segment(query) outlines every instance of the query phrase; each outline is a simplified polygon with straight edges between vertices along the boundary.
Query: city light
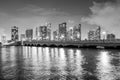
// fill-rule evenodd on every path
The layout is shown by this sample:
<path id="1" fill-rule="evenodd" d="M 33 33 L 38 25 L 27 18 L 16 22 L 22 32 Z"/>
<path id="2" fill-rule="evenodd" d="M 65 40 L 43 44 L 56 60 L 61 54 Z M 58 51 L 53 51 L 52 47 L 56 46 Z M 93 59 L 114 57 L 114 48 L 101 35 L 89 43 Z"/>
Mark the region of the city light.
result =
<path id="1" fill-rule="evenodd" d="M 77 35 L 78 39 L 80 36 L 80 34 L 78 32 Z"/>
<path id="2" fill-rule="evenodd" d="M 107 33 L 104 31 L 102 32 L 103 40 L 107 39 L 106 38 Z"/>

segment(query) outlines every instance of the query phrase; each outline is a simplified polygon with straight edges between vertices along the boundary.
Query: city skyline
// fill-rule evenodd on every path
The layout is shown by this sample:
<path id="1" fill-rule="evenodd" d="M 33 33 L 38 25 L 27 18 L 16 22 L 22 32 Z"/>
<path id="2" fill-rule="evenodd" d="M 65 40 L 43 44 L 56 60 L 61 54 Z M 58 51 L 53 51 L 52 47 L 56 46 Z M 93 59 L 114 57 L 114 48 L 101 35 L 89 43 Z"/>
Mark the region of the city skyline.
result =
<path id="1" fill-rule="evenodd" d="M 21 34 L 25 32 L 25 30 L 30 28 L 34 29 L 39 26 L 41 25 L 45 25 L 47 22 L 52 24 L 51 26 L 53 30 L 56 30 L 58 28 L 58 24 L 63 22 L 67 22 L 68 23 L 67 27 L 73 27 L 78 24 L 82 24 L 82 39 L 87 38 L 87 33 L 90 29 L 94 29 L 96 26 L 100 26 L 109 33 L 115 33 L 116 37 L 119 37 L 120 39 L 119 32 L 119 27 L 120 25 L 118 23 L 120 18 L 118 14 L 120 11 L 120 4 L 118 0 L 78 0 L 69 0 L 64 1 L 62 0 L 58 1 L 54 0 L 49 1 L 47 0 L 42 1 L 36 0 L 32 1 L 34 0 L 28 1 L 30 0 L 13 0 L 9 1 L 3 0 L 0 2 L 1 6 L 0 11 L 0 32 L 2 37 L 2 34 L 6 34 L 7 38 L 7 39 L 11 39 L 10 32 L 11 34 L 10 30 L 12 26 L 16 26 L 20 28 L 19 30 L 19 34 Z M 118 10 L 115 15 L 116 8 Z M 113 27 L 112 27 L 113 25 L 115 29 L 113 31 Z M 106 16 L 106 13 L 110 15 Z M 111 9 L 111 11 L 109 10 L 108 12 L 108 9 Z M 109 19 L 106 21 L 107 17 Z M 112 14 L 112 17 L 108 17 L 111 16 Z M 104 16 L 101 16 L 102 15 Z M 104 17 L 106 18 L 103 18 Z"/>

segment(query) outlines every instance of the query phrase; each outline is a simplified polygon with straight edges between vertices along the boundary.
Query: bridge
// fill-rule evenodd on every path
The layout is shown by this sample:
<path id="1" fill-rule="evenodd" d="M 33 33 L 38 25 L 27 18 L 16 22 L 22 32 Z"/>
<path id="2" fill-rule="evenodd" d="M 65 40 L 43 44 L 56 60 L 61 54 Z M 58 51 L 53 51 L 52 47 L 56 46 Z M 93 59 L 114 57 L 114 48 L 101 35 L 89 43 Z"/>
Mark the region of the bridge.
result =
<path id="1" fill-rule="evenodd" d="M 24 41 L 23 44 L 25 46 L 41 46 L 56 47 L 74 47 L 81 48 L 79 47 L 88 48 L 120 48 L 120 40 L 111 40 L 113 41 L 106 40 L 89 40 L 75 41 L 39 41 L 34 40 L 30 41 Z"/>

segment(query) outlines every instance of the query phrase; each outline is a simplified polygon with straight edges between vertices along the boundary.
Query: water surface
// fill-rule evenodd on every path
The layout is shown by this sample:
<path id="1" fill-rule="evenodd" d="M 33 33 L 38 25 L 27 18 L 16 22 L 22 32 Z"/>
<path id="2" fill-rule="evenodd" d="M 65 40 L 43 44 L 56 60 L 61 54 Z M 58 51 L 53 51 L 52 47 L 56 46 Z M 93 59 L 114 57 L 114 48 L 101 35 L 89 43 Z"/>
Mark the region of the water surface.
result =
<path id="1" fill-rule="evenodd" d="M 0 80 L 2 79 L 7 80 L 120 80 L 120 50 L 109 50 L 91 49 L 85 49 L 59 48 L 41 47 L 17 47 L 11 46 L 13 47 L 5 47 L 0 49 Z"/>

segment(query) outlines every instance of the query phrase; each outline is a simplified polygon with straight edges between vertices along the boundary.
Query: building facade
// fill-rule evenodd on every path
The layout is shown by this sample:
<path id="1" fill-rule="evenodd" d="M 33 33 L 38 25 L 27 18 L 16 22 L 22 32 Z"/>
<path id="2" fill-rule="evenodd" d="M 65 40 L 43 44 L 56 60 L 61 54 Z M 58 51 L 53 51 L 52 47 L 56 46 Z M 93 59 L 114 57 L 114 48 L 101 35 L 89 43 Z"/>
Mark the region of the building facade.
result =
<path id="1" fill-rule="evenodd" d="M 26 30 L 26 40 L 32 40 L 33 38 L 33 29 L 30 29 Z"/>
<path id="2" fill-rule="evenodd" d="M 53 31 L 53 40 L 58 41 L 58 32 L 57 31 Z"/>
<path id="3" fill-rule="evenodd" d="M 115 34 L 107 34 L 107 40 L 115 40 Z"/>
<path id="4" fill-rule="evenodd" d="M 100 26 L 96 29 L 95 34 L 95 38 L 93 39 L 97 40 L 100 40 L 101 38 L 101 30 Z"/>
<path id="5" fill-rule="evenodd" d="M 2 44 L 6 43 L 7 42 L 6 37 L 7 36 L 3 35 L 2 34 L 1 39 Z"/>
<path id="6" fill-rule="evenodd" d="M 67 32 L 67 40 L 71 40 L 69 41 L 73 40 L 73 29 L 72 28 L 68 30 L 70 31 Z"/>
<path id="7" fill-rule="evenodd" d="M 95 40 L 94 36 L 95 32 L 96 31 L 89 31 L 88 34 L 88 40 Z"/>
<path id="8" fill-rule="evenodd" d="M 63 40 L 62 41 L 66 40 L 67 36 L 67 25 L 66 27 L 67 23 L 65 22 L 61 24 L 59 24 L 59 40 Z"/>
<path id="9" fill-rule="evenodd" d="M 47 26 L 40 26 L 40 33 L 39 31 L 41 39 L 42 40 L 46 40 L 47 38 Z"/>
<path id="10" fill-rule="evenodd" d="M 11 40 L 14 41 L 18 41 L 19 40 L 18 31 L 18 27 L 14 26 L 11 28 Z"/>
<path id="11" fill-rule="evenodd" d="M 74 30 L 73 34 L 73 37 L 75 41 L 80 41 L 81 39 L 81 24 L 79 24 L 79 25 L 74 27 L 73 32 Z"/>
<path id="12" fill-rule="evenodd" d="M 47 31 L 47 35 L 46 39 L 49 40 L 51 40 L 51 29 L 48 28 Z"/>
<path id="13" fill-rule="evenodd" d="M 101 40 L 101 28 L 99 26 L 97 29 L 93 31 L 89 31 L 88 34 L 88 40 Z"/>
<path id="14" fill-rule="evenodd" d="M 25 34 L 21 34 L 20 39 L 21 41 L 25 41 L 26 39 Z"/>

